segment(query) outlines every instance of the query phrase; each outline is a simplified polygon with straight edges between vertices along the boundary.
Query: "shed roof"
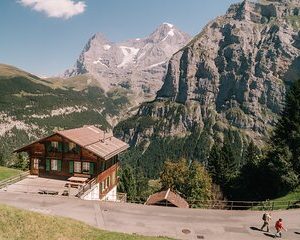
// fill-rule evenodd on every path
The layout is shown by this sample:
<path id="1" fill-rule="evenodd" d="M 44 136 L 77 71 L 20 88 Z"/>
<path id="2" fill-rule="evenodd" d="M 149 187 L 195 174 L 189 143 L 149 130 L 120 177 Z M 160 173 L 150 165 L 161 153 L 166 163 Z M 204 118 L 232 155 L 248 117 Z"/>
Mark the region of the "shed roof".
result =
<path id="1" fill-rule="evenodd" d="M 112 133 L 107 133 L 99 129 L 94 126 L 84 126 L 84 127 L 67 130 L 59 131 L 55 132 L 55 133 L 67 139 L 88 150 L 94 154 L 106 160 L 122 152 L 127 149 L 129 145 L 122 141 L 114 137 Z M 38 140 L 20 149 L 16 150 L 17 153 L 24 150 L 31 145 L 39 142 L 48 138 L 48 137 Z M 52 133 L 49 137 L 54 135 Z"/>
<path id="2" fill-rule="evenodd" d="M 148 205 L 156 205 L 160 202 L 164 200 L 168 201 L 169 202 L 175 206 L 181 208 L 189 208 L 189 204 L 186 201 L 186 200 L 181 197 L 177 194 L 168 189 L 169 190 L 159 192 L 154 194 L 150 195 L 145 204 Z"/>

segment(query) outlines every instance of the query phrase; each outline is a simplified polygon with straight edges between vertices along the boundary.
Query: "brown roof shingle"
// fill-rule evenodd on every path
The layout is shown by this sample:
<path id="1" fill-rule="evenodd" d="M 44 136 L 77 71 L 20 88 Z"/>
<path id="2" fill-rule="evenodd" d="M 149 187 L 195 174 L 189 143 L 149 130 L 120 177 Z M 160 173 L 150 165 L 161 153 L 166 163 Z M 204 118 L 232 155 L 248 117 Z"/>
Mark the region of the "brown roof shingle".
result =
<path id="1" fill-rule="evenodd" d="M 148 205 L 155 205 L 164 200 L 165 200 L 176 206 L 180 208 L 189 208 L 189 204 L 187 203 L 185 199 L 184 199 L 177 194 L 168 189 L 169 190 L 159 192 L 154 194 L 150 195 L 145 204 Z"/>
<path id="2" fill-rule="evenodd" d="M 61 131 L 57 131 L 56 134 L 60 135 L 66 138 L 80 146 L 86 149 L 105 160 L 107 160 L 129 148 L 128 144 L 114 137 L 111 133 L 107 133 L 99 129 L 94 126 L 84 126 L 84 127 Z M 25 150 L 29 146 L 40 141 L 48 138 L 48 137 L 40 139 L 28 145 L 17 150 L 14 152 L 19 152 Z"/>

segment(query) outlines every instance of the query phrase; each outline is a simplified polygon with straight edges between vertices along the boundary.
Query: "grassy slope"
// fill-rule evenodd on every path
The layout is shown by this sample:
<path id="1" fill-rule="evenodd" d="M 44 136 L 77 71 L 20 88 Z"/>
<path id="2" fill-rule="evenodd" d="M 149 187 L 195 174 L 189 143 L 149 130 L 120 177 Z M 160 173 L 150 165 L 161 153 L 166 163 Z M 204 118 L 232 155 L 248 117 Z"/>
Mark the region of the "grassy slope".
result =
<path id="1" fill-rule="evenodd" d="M 3 167 L 0 166 L 0 181 L 8 178 L 19 174 L 22 171 L 18 170 L 9 168 Z"/>
<path id="2" fill-rule="evenodd" d="M 252 208 L 252 210 L 261 210 L 266 209 L 281 210 L 285 209 L 292 208 L 299 206 L 300 200 L 300 186 L 298 186 L 295 190 L 291 192 L 284 196 L 274 199 L 272 199 Z M 297 203 L 297 205 L 294 204 Z"/>
<path id="3" fill-rule="evenodd" d="M 109 232 L 94 228 L 80 222 L 65 218 L 60 217 L 48 216 L 32 212 L 22 210 L 2 205 L 0 205 L 0 239 L 18 240 L 16 239 L 24 240 L 41 239 L 45 240 L 50 239 L 70 240 L 85 239 L 94 240 L 98 239 L 113 240 L 136 240 L 159 239 L 163 240 L 168 238 L 161 238 L 147 237 Z"/>
<path id="4" fill-rule="evenodd" d="M 14 128 L 8 133 L 0 137 L 0 159 L 3 155 L 5 159 L 15 149 L 34 140 L 38 137 L 44 136 L 50 133 L 57 128 L 64 129 L 79 127 L 86 125 L 93 125 L 102 126 L 103 129 L 111 127 L 107 120 L 107 116 L 111 117 L 120 114 L 121 110 L 126 107 L 128 102 L 126 98 L 118 96 L 114 98 L 110 96 L 106 96 L 100 88 L 94 84 L 87 86 L 80 85 L 80 90 L 73 91 L 73 86 L 66 86 L 53 83 L 47 80 L 44 80 L 11 66 L 0 64 L 0 123 L 8 124 L 12 120 L 8 118 L 1 119 L 1 114 L 5 114 L 14 120 L 14 124 L 21 126 L 26 125 L 27 129 L 18 129 Z M 74 112 L 70 114 L 54 115 L 51 116 L 51 111 L 62 108 L 75 108 L 86 109 L 81 112 Z M 85 82 L 84 77 L 76 79 L 78 85 L 81 80 Z M 40 116 L 48 116 L 43 118 Z"/>
<path id="5" fill-rule="evenodd" d="M 289 193 L 285 196 L 275 199 L 273 200 L 276 201 L 300 201 L 300 186 L 297 186 L 299 187 L 295 190 Z"/>

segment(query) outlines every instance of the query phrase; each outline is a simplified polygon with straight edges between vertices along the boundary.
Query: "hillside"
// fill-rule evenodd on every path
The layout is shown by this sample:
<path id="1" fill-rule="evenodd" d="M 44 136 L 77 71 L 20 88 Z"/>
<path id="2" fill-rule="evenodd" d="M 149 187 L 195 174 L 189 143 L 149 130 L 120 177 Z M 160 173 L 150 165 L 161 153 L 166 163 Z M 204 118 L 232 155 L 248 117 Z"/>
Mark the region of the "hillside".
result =
<path id="1" fill-rule="evenodd" d="M 23 172 L 21 171 L 16 169 L 8 168 L 0 166 L 0 181 L 4 180 L 11 177 L 17 176 L 21 173 Z"/>
<path id="2" fill-rule="evenodd" d="M 85 239 L 94 240 L 106 239 L 104 240 L 130 240 L 165 239 L 167 238 L 160 238 L 136 236 L 125 234 L 109 232 L 94 228 L 78 221 L 73 220 L 61 217 L 48 216 L 23 210 L 21 210 L 11 207 L 0 205 L 0 239 L 5 240 L 24 240 L 41 239 L 46 240 L 50 239 L 79 240 Z"/>
<path id="3" fill-rule="evenodd" d="M 125 109 L 128 102 L 125 96 L 119 96 L 118 92 L 113 92 L 106 94 L 96 85 L 90 85 L 76 89 L 72 88 L 69 84 L 58 84 L 53 81 L 45 80 L 39 78 L 23 71 L 7 65 L 0 65 L 0 158 L 4 158 L 11 154 L 12 150 L 17 148 L 24 144 L 50 133 L 56 129 L 62 129 L 77 127 L 90 124 L 101 126 L 105 129 L 110 127 L 116 117 Z"/>
<path id="4" fill-rule="evenodd" d="M 231 146 L 234 156 L 233 160 L 238 168 L 243 165 L 244 154 L 249 142 L 253 141 L 262 148 L 268 139 L 282 109 L 286 91 L 294 80 L 300 77 L 299 67 L 300 43 L 299 33 L 300 19 L 300 5 L 298 1 L 284 0 L 255 2 L 245 1 L 231 6 L 225 14 L 208 23 L 200 33 L 185 47 L 173 55 L 169 63 L 163 86 L 158 92 L 155 101 L 142 104 L 136 116 L 120 123 L 115 129 L 117 135 L 136 147 L 124 158 L 134 165 L 139 165 L 144 171 L 148 177 L 157 177 L 161 169 L 162 163 L 167 158 L 175 159 L 182 156 L 200 161 L 206 165 L 208 161 L 210 148 L 214 145 L 222 145 L 225 141 Z"/>

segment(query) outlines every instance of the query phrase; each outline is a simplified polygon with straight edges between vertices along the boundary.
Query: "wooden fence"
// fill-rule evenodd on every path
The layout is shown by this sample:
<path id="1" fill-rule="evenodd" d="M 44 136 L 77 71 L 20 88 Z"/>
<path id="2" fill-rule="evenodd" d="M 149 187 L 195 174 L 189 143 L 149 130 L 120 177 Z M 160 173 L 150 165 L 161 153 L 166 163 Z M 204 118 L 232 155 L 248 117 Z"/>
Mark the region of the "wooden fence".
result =
<path id="1" fill-rule="evenodd" d="M 5 188 L 10 185 L 20 181 L 24 179 L 29 175 L 30 175 L 30 171 L 26 171 L 21 173 L 16 176 L 11 177 L 7 179 L 0 181 L 0 189 Z"/>

